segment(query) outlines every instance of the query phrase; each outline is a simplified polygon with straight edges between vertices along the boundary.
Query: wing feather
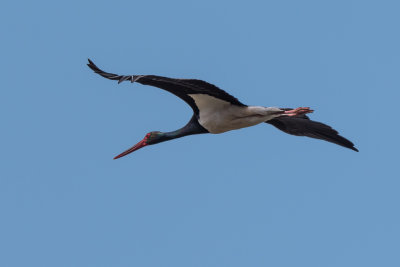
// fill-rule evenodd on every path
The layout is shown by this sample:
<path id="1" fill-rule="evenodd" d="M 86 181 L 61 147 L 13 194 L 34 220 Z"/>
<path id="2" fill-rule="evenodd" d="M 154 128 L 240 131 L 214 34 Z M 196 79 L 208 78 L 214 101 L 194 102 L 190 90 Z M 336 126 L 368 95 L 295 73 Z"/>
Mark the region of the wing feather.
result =
<path id="1" fill-rule="evenodd" d="M 144 85 L 149 85 L 163 89 L 175 95 L 185 101 L 194 110 L 195 114 L 199 115 L 199 111 L 194 101 L 188 94 L 203 94 L 212 96 L 228 102 L 233 105 L 242 106 L 246 106 L 237 99 L 228 93 L 214 85 L 201 80 L 191 79 L 178 79 L 152 75 L 121 75 L 105 72 L 99 68 L 88 58 L 89 63 L 87 65 L 96 73 L 107 79 L 116 80 L 120 83 L 124 81 L 138 82 Z"/>
<path id="2" fill-rule="evenodd" d="M 354 147 L 353 143 L 347 139 L 339 135 L 337 131 L 329 126 L 320 122 L 310 120 L 308 116 L 304 115 L 289 117 L 280 117 L 270 120 L 266 122 L 287 133 L 292 135 L 301 136 L 305 136 L 318 139 L 324 140 L 353 150 L 358 152 L 358 149 Z"/>

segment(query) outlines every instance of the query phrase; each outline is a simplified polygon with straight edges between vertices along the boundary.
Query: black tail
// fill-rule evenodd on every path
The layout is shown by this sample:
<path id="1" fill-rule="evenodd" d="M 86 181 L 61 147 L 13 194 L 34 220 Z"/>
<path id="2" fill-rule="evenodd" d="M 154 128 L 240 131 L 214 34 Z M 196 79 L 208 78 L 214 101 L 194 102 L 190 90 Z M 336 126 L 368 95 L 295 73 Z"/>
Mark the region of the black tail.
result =
<path id="1" fill-rule="evenodd" d="M 310 120 L 306 115 L 300 115 L 291 117 L 287 116 L 284 116 L 273 119 L 266 122 L 287 133 L 292 135 L 301 136 L 305 136 L 309 137 L 323 140 L 334 143 L 341 146 L 351 149 L 358 152 L 358 149 L 354 147 L 353 143 L 345 138 L 339 135 L 337 131 L 325 124 L 318 122 Z"/>

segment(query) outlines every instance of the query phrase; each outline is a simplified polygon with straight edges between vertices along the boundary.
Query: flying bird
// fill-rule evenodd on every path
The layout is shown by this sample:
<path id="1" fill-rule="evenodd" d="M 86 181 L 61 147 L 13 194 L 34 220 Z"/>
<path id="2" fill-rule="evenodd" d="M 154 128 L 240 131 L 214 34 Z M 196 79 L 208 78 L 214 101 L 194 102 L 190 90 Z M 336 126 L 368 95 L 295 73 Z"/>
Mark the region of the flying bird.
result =
<path id="1" fill-rule="evenodd" d="M 204 81 L 195 79 L 181 79 L 171 78 L 153 75 L 121 75 L 104 72 L 100 69 L 88 58 L 89 63 L 87 65 L 96 73 L 108 79 L 118 81 L 118 83 L 125 81 L 136 82 L 145 85 L 150 85 L 167 91 L 182 99 L 193 109 L 193 115 L 188 123 L 177 131 L 167 132 L 153 131 L 146 134 L 144 138 L 138 143 L 132 147 L 113 158 L 116 159 L 122 157 L 143 147 L 190 135 L 208 133 L 217 134 L 233 130 L 256 125 L 264 122 L 272 125 L 282 131 L 292 135 L 309 137 L 324 140 L 353 150 L 358 152 L 353 143 L 345 138 L 339 135 L 337 131 L 325 124 L 310 120 L 306 114 L 314 112 L 309 107 L 289 108 L 285 108 L 254 106 L 249 106 L 242 103 L 236 98 L 214 85 Z"/>

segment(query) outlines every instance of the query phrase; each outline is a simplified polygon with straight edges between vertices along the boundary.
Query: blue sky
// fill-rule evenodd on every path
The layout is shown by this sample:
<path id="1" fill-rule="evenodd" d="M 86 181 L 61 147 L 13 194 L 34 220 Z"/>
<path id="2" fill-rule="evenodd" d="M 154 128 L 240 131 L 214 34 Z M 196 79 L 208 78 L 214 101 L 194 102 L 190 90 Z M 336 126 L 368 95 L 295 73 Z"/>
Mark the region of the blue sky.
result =
<path id="1" fill-rule="evenodd" d="M 400 66 L 399 1 L 248 1 L 205 1 L 4 1 L 0 10 L 1 54 L 0 70 L 2 74 L 0 96 L 1 127 L 0 210 L 0 266 L 230 266 L 387 266 L 400 266 L 400 237 L 398 149 L 398 110 Z M 181 127 L 191 118 L 191 109 L 181 100 L 159 89 L 130 83 L 118 84 L 95 75 L 86 66 L 87 57 L 107 71 L 124 74 L 153 74 L 174 77 L 203 79 L 219 86 L 248 104 L 286 107 L 309 106 L 316 110 L 311 118 L 331 125 L 356 144 L 359 153 L 322 141 L 286 135 L 268 124 L 217 135 L 192 136 L 144 148 L 120 160 L 111 160 L 114 156 L 141 140 L 148 131 L 170 131 Z"/>

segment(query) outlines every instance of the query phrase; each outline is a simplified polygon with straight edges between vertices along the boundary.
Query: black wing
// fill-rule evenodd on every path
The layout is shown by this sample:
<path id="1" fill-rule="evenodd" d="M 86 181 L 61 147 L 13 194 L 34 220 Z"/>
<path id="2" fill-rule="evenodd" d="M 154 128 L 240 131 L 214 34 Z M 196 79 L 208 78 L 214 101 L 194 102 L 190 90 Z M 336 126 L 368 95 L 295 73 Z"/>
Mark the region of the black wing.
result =
<path id="1" fill-rule="evenodd" d="M 154 86 L 165 90 L 175 95 L 183 100 L 192 107 L 196 115 L 199 115 L 199 111 L 193 99 L 188 94 L 204 94 L 212 96 L 238 106 L 246 106 L 236 98 L 216 86 L 201 80 L 191 79 L 176 79 L 153 75 L 119 75 L 105 72 L 100 69 L 88 58 L 89 63 L 88 66 L 96 73 L 108 79 L 117 80 L 119 84 L 124 81 L 131 81 L 132 83 L 137 82 L 146 85 Z"/>
<path id="2" fill-rule="evenodd" d="M 310 120 L 306 115 L 298 115 L 300 116 L 286 117 L 280 117 L 267 121 L 267 123 L 271 124 L 277 128 L 289 134 L 299 136 L 305 136 L 313 138 L 320 139 L 351 149 L 358 152 L 358 148 L 355 148 L 353 143 L 345 138 L 339 135 L 337 131 L 325 124 L 318 122 Z"/>

